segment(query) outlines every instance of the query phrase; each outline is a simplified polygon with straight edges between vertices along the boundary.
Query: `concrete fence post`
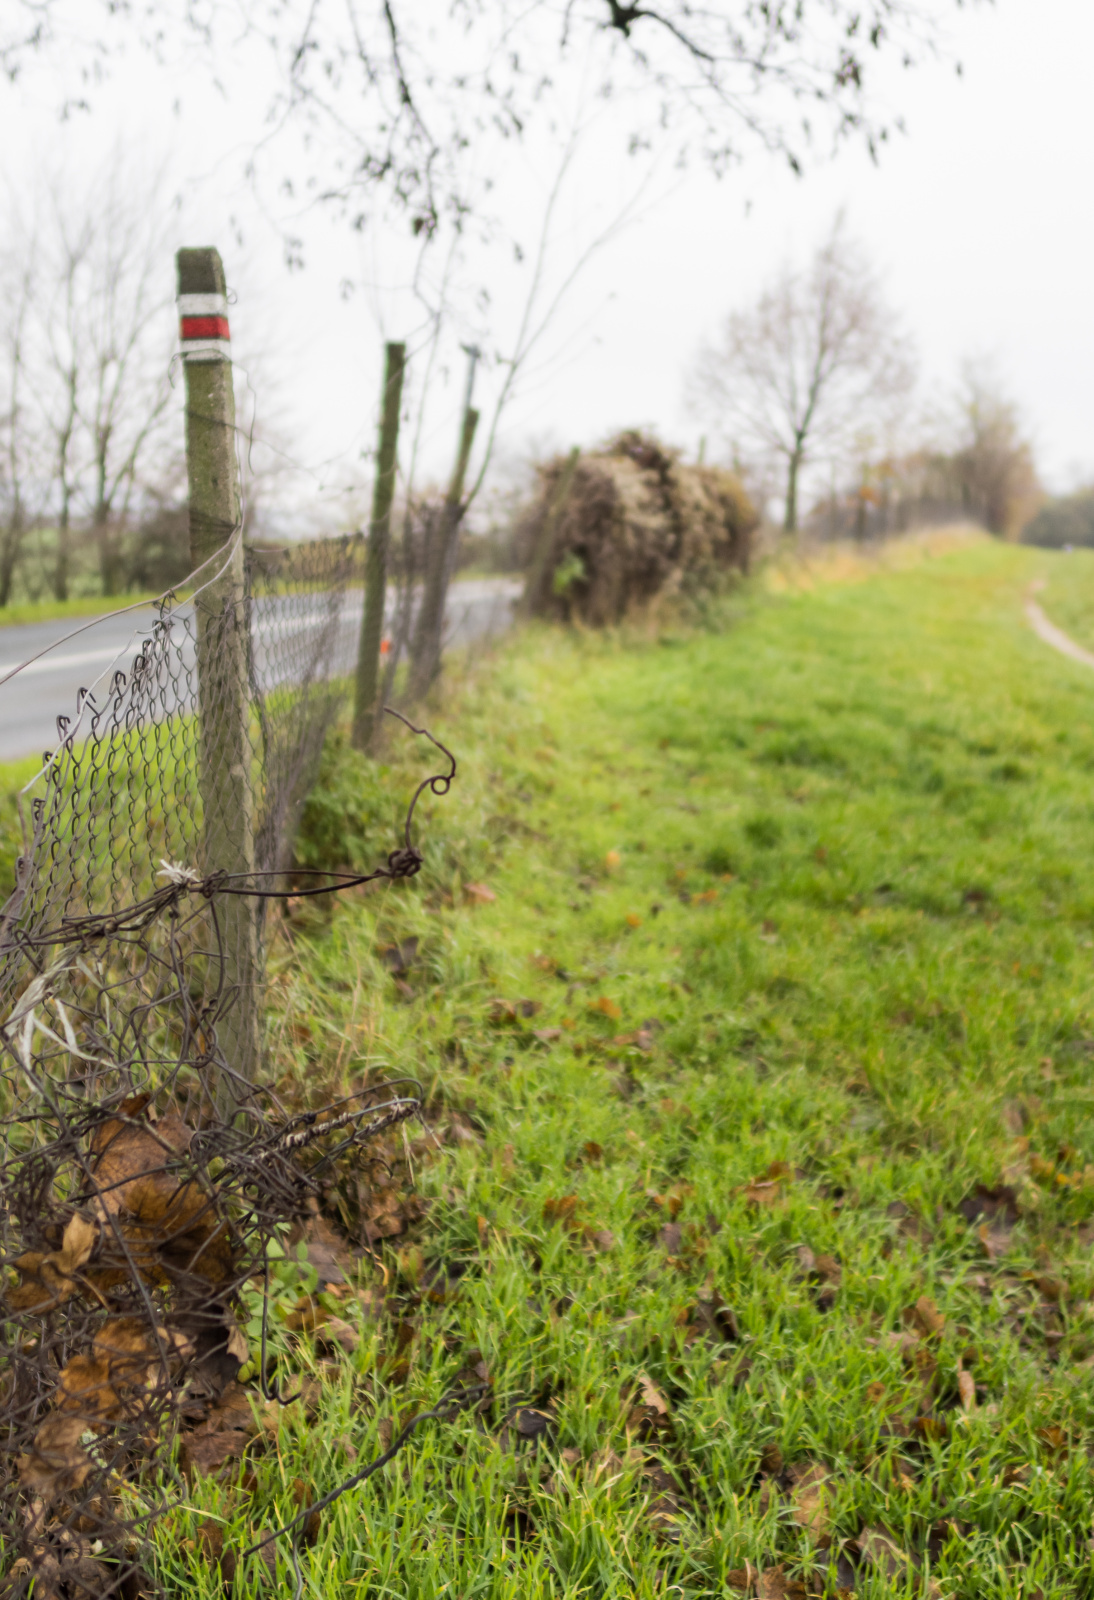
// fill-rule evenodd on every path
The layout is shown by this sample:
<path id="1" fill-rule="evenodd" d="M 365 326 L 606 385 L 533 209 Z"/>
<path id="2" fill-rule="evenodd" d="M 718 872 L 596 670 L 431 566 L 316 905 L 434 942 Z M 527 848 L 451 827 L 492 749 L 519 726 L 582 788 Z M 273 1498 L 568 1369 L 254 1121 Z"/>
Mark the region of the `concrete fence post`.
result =
<path id="1" fill-rule="evenodd" d="M 366 557 L 365 592 L 356 675 L 352 742 L 357 749 L 367 750 L 374 741 L 378 709 L 377 703 L 380 680 L 380 658 L 386 599 L 386 582 L 391 513 L 395 489 L 401 397 L 405 369 L 406 347 L 401 342 L 386 345 L 384 383 L 377 464 Z"/>
<path id="2" fill-rule="evenodd" d="M 178 306 L 186 395 L 186 447 L 189 495 L 190 557 L 194 568 L 208 562 L 194 601 L 197 638 L 199 785 L 202 810 L 202 871 L 254 872 L 254 784 L 247 663 L 247 619 L 240 491 L 235 438 L 235 413 L 224 268 L 215 248 L 179 249 L 177 256 Z M 235 998 L 216 1029 L 229 1068 L 251 1081 L 258 1069 L 261 971 L 258 902 L 231 894 L 215 902 L 224 950 L 224 979 Z"/>

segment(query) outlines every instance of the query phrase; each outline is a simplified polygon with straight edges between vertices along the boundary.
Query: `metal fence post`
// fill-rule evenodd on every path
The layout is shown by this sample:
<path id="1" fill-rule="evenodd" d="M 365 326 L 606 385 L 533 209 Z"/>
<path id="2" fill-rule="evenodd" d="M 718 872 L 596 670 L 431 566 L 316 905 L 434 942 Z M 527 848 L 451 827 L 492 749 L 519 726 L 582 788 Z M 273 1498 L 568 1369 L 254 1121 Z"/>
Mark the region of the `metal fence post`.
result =
<path id="1" fill-rule="evenodd" d="M 186 428 L 191 562 L 195 568 L 215 557 L 202 575 L 195 603 L 197 638 L 199 781 L 203 823 L 203 871 L 254 872 L 254 784 L 247 660 L 247 618 L 240 492 L 235 433 L 235 413 L 224 268 L 215 248 L 178 250 L 177 265 L 181 346 L 186 384 Z M 230 1068 L 250 1081 L 258 1069 L 261 972 L 258 903 L 240 895 L 225 895 L 215 905 L 224 949 L 224 980 L 236 996 L 218 1023 L 218 1039 Z"/>
<path id="2" fill-rule="evenodd" d="M 406 349 L 403 343 L 386 344 L 384 387 L 377 465 L 366 558 L 365 593 L 357 666 L 352 741 L 356 749 L 367 750 L 373 741 L 379 684 L 379 665 L 386 598 L 386 580 L 391 511 L 395 487 L 399 422 Z"/>

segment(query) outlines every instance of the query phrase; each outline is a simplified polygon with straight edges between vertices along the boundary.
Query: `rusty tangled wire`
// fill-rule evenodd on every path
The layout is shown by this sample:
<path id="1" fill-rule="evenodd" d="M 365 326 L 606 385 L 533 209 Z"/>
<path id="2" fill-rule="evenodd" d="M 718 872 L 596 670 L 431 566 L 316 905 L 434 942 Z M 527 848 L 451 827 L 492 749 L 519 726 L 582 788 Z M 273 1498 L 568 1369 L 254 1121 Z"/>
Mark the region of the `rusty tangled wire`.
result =
<path id="1" fill-rule="evenodd" d="M 271 1085 L 247 1081 L 228 1064 L 217 1030 L 237 999 L 223 975 L 224 931 L 216 906 L 225 895 L 274 899 L 334 893 L 374 881 L 416 876 L 424 858 L 411 837 L 415 808 L 425 790 L 444 796 L 456 775 L 456 759 L 431 733 L 391 713 L 446 756 L 448 768 L 421 781 L 410 800 L 399 846 L 372 873 L 292 873 L 274 867 L 236 876 L 163 863 L 164 883 L 129 903 L 25 923 L 0 921 L 10 1003 L 0 1030 L 0 1246 L 5 1273 L 0 1330 L 0 1591 L 9 1600 L 33 1591 L 41 1600 L 152 1592 L 150 1530 L 178 1495 L 173 1455 L 181 1428 L 209 1414 L 241 1368 L 238 1308 L 247 1282 L 264 1283 L 258 1379 L 264 1397 L 286 1404 L 266 1348 L 270 1250 L 288 1228 L 333 1194 L 359 1194 L 385 1160 L 384 1135 L 422 1111 L 421 1089 L 412 1079 L 369 1083 L 321 1107 L 290 1112 Z M 242 1554 L 252 1556 L 273 1539 L 293 1539 L 310 1517 L 384 1465 L 424 1419 L 449 1417 L 478 1391 L 459 1390 L 408 1423 L 382 1456 Z"/>

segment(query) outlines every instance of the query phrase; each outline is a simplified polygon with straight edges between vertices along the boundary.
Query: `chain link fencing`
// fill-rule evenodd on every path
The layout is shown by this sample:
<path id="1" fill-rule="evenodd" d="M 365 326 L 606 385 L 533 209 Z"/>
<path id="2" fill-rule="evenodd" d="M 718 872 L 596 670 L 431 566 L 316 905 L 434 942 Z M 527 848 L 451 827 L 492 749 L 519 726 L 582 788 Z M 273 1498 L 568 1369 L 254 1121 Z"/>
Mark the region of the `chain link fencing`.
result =
<path id="1" fill-rule="evenodd" d="M 422 863 L 410 831 L 419 794 L 448 792 L 456 762 L 423 781 L 411 800 L 403 837 L 375 872 L 355 878 L 319 873 L 306 882 L 291 868 L 292 837 L 329 729 L 350 692 L 361 599 L 350 583 L 357 553 L 349 540 L 276 554 L 249 554 L 242 593 L 220 588 L 228 553 L 195 575 L 190 598 L 162 597 L 145 636 L 57 722 L 57 743 L 24 798 L 24 840 L 13 893 L 0 913 L 0 1248 L 3 1270 L 0 1334 L 0 1588 L 7 1598 L 154 1593 L 150 1529 L 182 1490 L 175 1463 L 179 1427 L 208 1411 L 241 1367 L 237 1312 L 245 1284 L 266 1278 L 271 1244 L 335 1176 L 368 1175 L 391 1129 L 422 1110 L 416 1083 L 371 1082 L 322 1108 L 301 1112 L 284 1103 L 240 1047 L 240 940 L 256 940 L 247 982 L 261 986 L 264 905 L 287 893 L 321 893 L 373 878 L 413 877 Z M 216 853 L 232 829 L 250 851 L 243 870 L 227 870 Z M 267 1361 L 264 1295 L 262 1348 L 254 1355 L 263 1396 L 283 1401 Z M 215 817 L 211 809 L 229 794 L 245 794 L 252 815 Z M 224 727 L 241 698 L 247 715 L 233 730 Z"/>

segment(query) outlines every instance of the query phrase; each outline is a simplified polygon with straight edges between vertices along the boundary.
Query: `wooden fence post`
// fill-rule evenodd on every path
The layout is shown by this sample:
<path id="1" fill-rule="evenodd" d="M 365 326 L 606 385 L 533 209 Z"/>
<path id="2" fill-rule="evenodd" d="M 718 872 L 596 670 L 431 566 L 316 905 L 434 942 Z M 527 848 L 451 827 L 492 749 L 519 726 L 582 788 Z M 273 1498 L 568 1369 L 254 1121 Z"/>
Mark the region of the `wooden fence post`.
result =
<path id="1" fill-rule="evenodd" d="M 401 398 L 407 348 L 401 343 L 388 343 L 386 347 L 384 386 L 377 465 L 366 559 L 365 592 L 356 676 L 352 742 L 357 749 L 366 750 L 372 744 L 376 727 L 380 653 L 384 620 L 391 509 L 394 497 Z"/>
<path id="2" fill-rule="evenodd" d="M 178 250 L 177 267 L 181 346 L 186 384 L 186 446 L 189 492 L 190 555 L 193 568 L 209 562 L 194 601 L 197 635 L 199 780 L 203 834 L 203 871 L 254 872 L 254 803 L 246 629 L 247 625 L 241 510 L 235 431 L 235 412 L 224 271 L 219 253 L 211 248 Z M 215 903 L 224 952 L 223 979 L 236 996 L 217 1026 L 218 1039 L 230 1069 L 251 1081 L 258 1069 L 261 971 L 258 902 L 229 894 Z M 237 1096 L 226 1092 L 222 1099 L 231 1106 Z"/>
<path id="3" fill-rule="evenodd" d="M 443 639 L 445 601 L 454 563 L 460 523 L 463 513 L 463 490 L 479 413 L 468 405 L 464 412 L 457 457 L 436 532 L 426 556 L 422 598 L 415 630 L 409 691 L 412 699 L 420 699 L 429 689 L 439 669 Z"/>

